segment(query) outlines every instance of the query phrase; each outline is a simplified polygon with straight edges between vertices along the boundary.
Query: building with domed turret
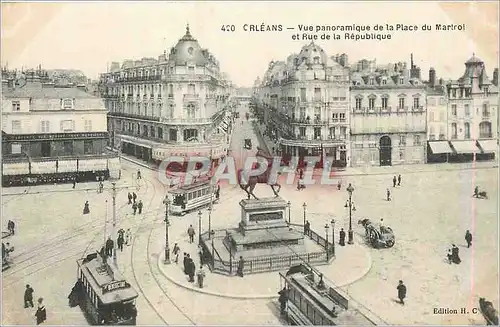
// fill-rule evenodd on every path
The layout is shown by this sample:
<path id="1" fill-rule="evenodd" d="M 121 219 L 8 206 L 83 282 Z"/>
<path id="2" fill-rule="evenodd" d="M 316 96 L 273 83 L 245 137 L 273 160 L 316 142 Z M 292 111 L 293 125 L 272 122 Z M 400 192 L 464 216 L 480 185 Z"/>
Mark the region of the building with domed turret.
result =
<path id="1" fill-rule="evenodd" d="M 231 131 L 230 95 L 231 84 L 220 70 L 219 62 L 207 49 L 203 49 L 191 33 L 188 25 L 185 34 L 169 52 L 166 51 L 157 58 L 144 58 L 140 60 L 126 60 L 121 64 L 112 62 L 109 72 L 100 75 L 100 93 L 104 100 L 109 111 L 108 122 L 110 137 L 109 145 L 113 148 L 146 161 L 159 161 L 171 156 L 211 156 L 215 160 L 226 155 Z"/>
<path id="2" fill-rule="evenodd" d="M 470 59 L 465 62 L 465 70 L 463 76 L 446 84 L 446 91 L 448 99 L 448 134 L 452 149 L 449 150 L 451 159 L 461 161 L 493 159 L 498 153 L 498 88 L 495 81 L 489 78 L 483 61 L 474 54 Z"/>
<path id="3" fill-rule="evenodd" d="M 284 61 L 274 61 L 270 63 L 259 86 L 255 87 L 254 91 L 258 100 L 257 106 L 262 108 L 255 110 L 262 113 L 263 121 L 267 122 L 266 134 L 276 141 L 275 152 L 281 154 L 283 158 L 292 157 L 298 157 L 301 161 L 306 156 L 320 156 L 335 166 L 342 167 L 348 165 L 350 155 L 349 136 L 349 69 L 346 55 L 329 56 L 321 47 L 313 43 L 303 46 L 299 54 L 292 54 Z"/>

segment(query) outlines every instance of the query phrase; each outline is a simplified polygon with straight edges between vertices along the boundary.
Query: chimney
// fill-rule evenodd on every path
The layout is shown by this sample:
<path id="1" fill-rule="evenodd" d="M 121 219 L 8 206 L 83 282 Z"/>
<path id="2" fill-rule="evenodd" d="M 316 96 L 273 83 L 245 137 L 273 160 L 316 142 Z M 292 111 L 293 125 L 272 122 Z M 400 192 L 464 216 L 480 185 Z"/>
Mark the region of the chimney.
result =
<path id="1" fill-rule="evenodd" d="M 498 68 L 495 68 L 493 72 L 493 79 L 492 81 L 493 85 L 498 86 Z"/>
<path id="2" fill-rule="evenodd" d="M 429 85 L 432 89 L 436 84 L 436 74 L 435 69 L 431 67 L 429 70 Z"/>

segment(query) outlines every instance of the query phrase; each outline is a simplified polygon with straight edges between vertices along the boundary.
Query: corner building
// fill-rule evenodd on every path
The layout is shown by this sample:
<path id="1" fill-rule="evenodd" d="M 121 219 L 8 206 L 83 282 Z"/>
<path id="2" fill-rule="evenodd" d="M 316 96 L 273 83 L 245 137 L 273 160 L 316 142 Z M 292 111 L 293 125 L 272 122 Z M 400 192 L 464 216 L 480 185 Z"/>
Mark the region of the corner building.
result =
<path id="1" fill-rule="evenodd" d="M 226 155 L 232 126 L 230 117 L 229 106 L 231 84 L 220 70 L 219 63 L 207 49 L 203 49 L 191 34 L 188 25 L 185 34 L 169 52 L 161 55 L 157 59 L 149 58 L 134 61 L 126 60 L 121 64 L 113 63 L 110 68 L 110 72 L 101 75 L 100 91 L 110 112 L 108 116 L 108 128 L 110 132 L 110 146 L 125 153 L 147 161 L 159 162 L 169 156 L 211 156 L 215 161 Z"/>
<path id="2" fill-rule="evenodd" d="M 412 64 L 409 70 L 406 63 L 400 63 L 377 66 L 375 61 L 362 60 L 353 67 L 351 75 L 351 116 L 352 166 L 386 166 L 402 164 L 425 163 L 426 157 L 426 88 L 420 77 L 420 69 Z"/>
<path id="3" fill-rule="evenodd" d="M 262 113 L 262 120 L 267 123 L 266 133 L 276 140 L 278 147 L 277 151 L 282 155 L 285 161 L 292 156 L 297 157 L 302 161 L 305 156 L 321 156 L 327 160 L 335 167 L 345 167 L 348 163 L 350 155 L 349 138 L 349 80 L 348 59 L 346 55 L 328 56 L 321 47 L 312 42 L 302 48 L 299 54 L 291 54 L 286 61 L 271 62 L 260 85 L 256 86 L 254 90 L 254 96 L 258 98 L 257 103 L 261 108 L 255 111 Z"/>

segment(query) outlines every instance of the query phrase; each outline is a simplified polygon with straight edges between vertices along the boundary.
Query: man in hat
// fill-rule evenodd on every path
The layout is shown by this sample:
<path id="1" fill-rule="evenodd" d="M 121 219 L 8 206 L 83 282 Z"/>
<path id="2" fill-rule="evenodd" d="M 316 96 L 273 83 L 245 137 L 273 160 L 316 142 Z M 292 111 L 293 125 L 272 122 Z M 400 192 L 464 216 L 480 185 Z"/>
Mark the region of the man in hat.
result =
<path id="1" fill-rule="evenodd" d="M 407 289 L 402 280 L 399 280 L 399 283 L 397 287 L 398 293 L 398 297 L 399 299 L 401 304 L 404 305 L 404 300 L 406 296 L 407 290 Z"/>

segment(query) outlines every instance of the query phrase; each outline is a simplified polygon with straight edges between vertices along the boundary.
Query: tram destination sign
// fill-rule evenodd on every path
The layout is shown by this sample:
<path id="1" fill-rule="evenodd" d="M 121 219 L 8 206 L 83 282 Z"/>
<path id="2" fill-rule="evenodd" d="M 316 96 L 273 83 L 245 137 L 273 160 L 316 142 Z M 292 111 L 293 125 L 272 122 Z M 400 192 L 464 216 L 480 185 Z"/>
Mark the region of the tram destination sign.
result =
<path id="1" fill-rule="evenodd" d="M 130 284 L 125 281 L 115 281 L 102 286 L 102 290 L 103 294 L 119 289 L 129 288 L 130 286 Z"/>

